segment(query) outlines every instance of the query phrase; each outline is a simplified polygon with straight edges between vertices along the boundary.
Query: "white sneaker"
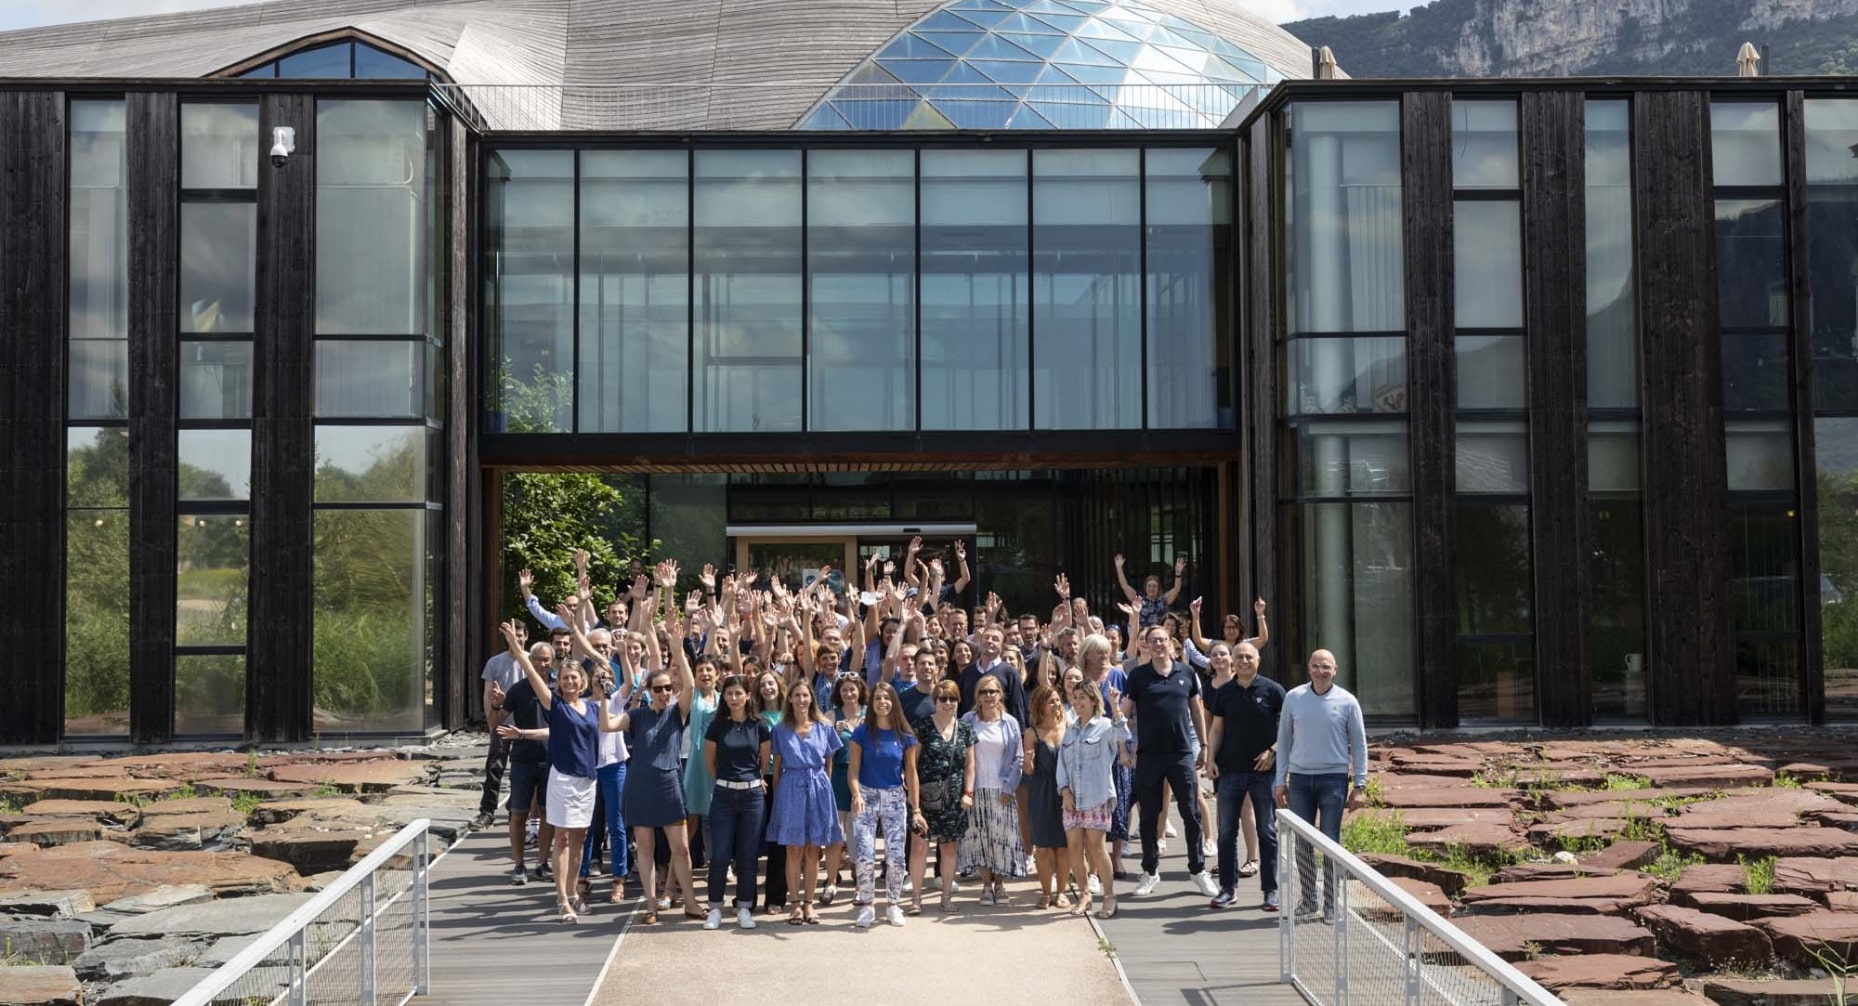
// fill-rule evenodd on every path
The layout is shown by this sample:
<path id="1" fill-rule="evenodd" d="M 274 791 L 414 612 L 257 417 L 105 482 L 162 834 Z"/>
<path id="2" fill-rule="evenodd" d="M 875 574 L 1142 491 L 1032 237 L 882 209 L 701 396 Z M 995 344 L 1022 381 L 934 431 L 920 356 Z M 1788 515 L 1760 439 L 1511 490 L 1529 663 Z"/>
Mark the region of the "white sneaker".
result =
<path id="1" fill-rule="evenodd" d="M 873 924 L 875 918 L 874 906 L 869 904 L 860 906 L 855 921 L 856 928 L 867 929 Z"/>
<path id="2" fill-rule="evenodd" d="M 1145 896 L 1153 893 L 1159 883 L 1160 879 L 1158 872 L 1154 874 L 1143 874 L 1134 891 L 1134 896 Z"/>
<path id="3" fill-rule="evenodd" d="M 1202 895 L 1210 898 L 1216 896 L 1219 892 L 1218 887 L 1206 871 L 1202 871 L 1193 875 L 1189 878 Z"/>
<path id="4" fill-rule="evenodd" d="M 1102 896 L 1102 886 L 1100 881 L 1096 875 L 1090 874 L 1087 881 L 1089 893 L 1092 897 Z"/>
<path id="5" fill-rule="evenodd" d="M 1163 836 L 1167 838 L 1179 837 L 1177 831 L 1173 824 L 1169 821 L 1164 828 Z"/>
<path id="6" fill-rule="evenodd" d="M 953 896 L 960 893 L 961 889 L 959 882 L 951 882 L 949 888 L 949 894 Z"/>
<path id="7" fill-rule="evenodd" d="M 737 916 L 739 928 L 745 930 L 752 930 L 756 928 L 756 923 L 753 916 L 753 909 L 747 906 L 742 906 L 738 908 Z"/>
<path id="8" fill-rule="evenodd" d="M 905 917 L 902 909 L 899 905 L 891 904 L 887 911 L 887 920 L 889 925 L 895 927 L 901 927 L 905 925 Z"/>
<path id="9" fill-rule="evenodd" d="M 706 930 L 716 930 L 720 928 L 721 922 L 721 908 L 716 906 L 711 906 L 708 911 L 703 927 Z"/>

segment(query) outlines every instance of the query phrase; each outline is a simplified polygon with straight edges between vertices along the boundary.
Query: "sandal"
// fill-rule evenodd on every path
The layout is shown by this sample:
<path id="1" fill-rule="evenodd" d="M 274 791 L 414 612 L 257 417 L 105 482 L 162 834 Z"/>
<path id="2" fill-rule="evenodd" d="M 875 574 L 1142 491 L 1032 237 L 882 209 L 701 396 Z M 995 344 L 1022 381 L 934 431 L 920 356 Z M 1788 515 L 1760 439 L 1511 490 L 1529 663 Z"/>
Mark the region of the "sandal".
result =
<path id="1" fill-rule="evenodd" d="M 616 905 L 624 902 L 625 883 L 623 879 L 617 879 L 613 882 L 611 892 L 608 903 Z"/>
<path id="2" fill-rule="evenodd" d="M 1081 917 L 1090 913 L 1091 906 L 1088 897 L 1081 899 L 1069 908 L 1068 915 Z"/>
<path id="3" fill-rule="evenodd" d="M 788 925 L 797 926 L 804 924 L 804 915 L 803 910 L 796 905 L 786 921 Z"/>
<path id="4" fill-rule="evenodd" d="M 914 899 L 906 909 L 906 914 L 910 916 L 917 916 L 921 914 L 922 908 L 920 898 Z"/>
<path id="5" fill-rule="evenodd" d="M 821 924 L 820 920 L 810 907 L 804 909 L 803 922 L 807 925 L 817 925 Z"/>
<path id="6" fill-rule="evenodd" d="M 1113 919 L 1117 913 L 1117 906 L 1114 895 L 1106 895 L 1103 907 L 1096 914 L 1096 918 L 1103 920 Z"/>
<path id="7" fill-rule="evenodd" d="M 706 912 L 700 909 L 694 912 L 686 908 L 683 912 L 684 917 L 688 919 L 704 920 L 708 916 Z"/>
<path id="8" fill-rule="evenodd" d="M 945 896 L 942 900 L 940 907 L 943 914 L 948 915 L 957 915 L 959 910 L 951 898 Z"/>
<path id="9" fill-rule="evenodd" d="M 1242 877 L 1251 877 L 1257 875 L 1260 869 L 1259 862 L 1255 859 L 1251 859 L 1244 862 L 1238 870 L 1238 875 Z"/>
<path id="10" fill-rule="evenodd" d="M 1072 905 L 1067 893 L 1060 891 L 1053 899 L 1052 907 L 1061 909 L 1068 908 Z"/>
<path id="11" fill-rule="evenodd" d="M 1038 907 L 1041 910 L 1046 910 L 1052 907 L 1052 898 L 1050 894 L 1042 892 L 1040 896 Z"/>
<path id="12" fill-rule="evenodd" d="M 640 924 L 646 926 L 656 926 L 660 924 L 659 916 L 657 910 L 647 910 L 640 916 Z"/>

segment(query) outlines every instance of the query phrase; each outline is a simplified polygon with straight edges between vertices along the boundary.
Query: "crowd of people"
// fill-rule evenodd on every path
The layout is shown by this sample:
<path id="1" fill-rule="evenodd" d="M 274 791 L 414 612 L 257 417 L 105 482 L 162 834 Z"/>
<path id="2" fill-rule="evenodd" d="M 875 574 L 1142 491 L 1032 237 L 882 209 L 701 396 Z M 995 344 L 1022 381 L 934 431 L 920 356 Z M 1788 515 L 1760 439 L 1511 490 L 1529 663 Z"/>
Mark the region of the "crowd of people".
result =
<path id="1" fill-rule="evenodd" d="M 1006 879 L 1036 877 L 1039 908 L 1114 917 L 1129 844 L 1140 843 L 1134 897 L 1155 892 L 1167 839 L 1184 840 L 1190 881 L 1215 909 L 1238 905 L 1240 880 L 1258 877 L 1260 908 L 1278 911 L 1274 806 L 1287 806 L 1337 839 L 1343 810 L 1357 805 L 1366 784 L 1366 740 L 1359 703 L 1337 684 L 1334 656 L 1319 649 L 1307 661 L 1310 683 L 1288 690 L 1257 671 L 1270 637 L 1264 600 L 1254 602 L 1255 636 L 1236 614 L 1223 617 L 1216 640 L 1203 635 L 1200 598 L 1178 609 L 1186 560 L 1176 560 L 1169 590 L 1152 575 L 1136 590 L 1116 555 L 1120 619 L 1096 614 L 1059 573 L 1051 613 L 1009 613 L 995 594 L 970 613 L 954 603 L 969 576 L 959 541 L 957 581 L 914 539 L 899 564 L 875 558 L 840 592 L 825 568 L 804 585 L 703 566 L 696 589 L 678 598 L 679 564 L 662 561 L 597 610 L 585 551 L 574 554 L 578 588 L 550 611 L 535 595 L 527 569 L 517 578 L 528 611 L 550 636 L 530 644 L 523 619 L 499 626 L 507 648 L 483 668 L 484 705 L 494 732 L 477 827 L 491 825 L 507 772 L 511 882 L 552 881 L 562 922 L 584 915 L 598 877 L 609 880 L 608 903 L 622 904 L 636 875 L 642 925 L 674 907 L 716 930 L 731 909 L 740 928 L 755 929 L 757 910 L 805 926 L 836 901 L 849 864 L 856 926 L 876 925 L 880 866 L 886 924 L 902 927 L 935 889 L 940 912 L 955 913 L 965 883 L 983 906 L 1009 905 Z M 1334 895 L 1300 857 L 1299 914 L 1331 916 Z M 1170 799 L 1178 810 L 1181 835 L 1167 820 Z M 538 848 L 534 872 L 524 862 L 530 842 Z"/>

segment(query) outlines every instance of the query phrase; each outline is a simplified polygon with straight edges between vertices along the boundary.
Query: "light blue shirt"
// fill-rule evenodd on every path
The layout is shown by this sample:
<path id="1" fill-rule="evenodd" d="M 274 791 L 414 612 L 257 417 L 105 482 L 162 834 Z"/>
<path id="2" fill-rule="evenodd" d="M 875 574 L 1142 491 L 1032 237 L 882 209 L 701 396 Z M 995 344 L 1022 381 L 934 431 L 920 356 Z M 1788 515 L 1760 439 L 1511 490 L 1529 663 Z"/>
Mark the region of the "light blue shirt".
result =
<path id="1" fill-rule="evenodd" d="M 1341 686 L 1332 684 L 1326 692 L 1319 694 L 1307 683 L 1287 692 L 1280 718 L 1277 745 L 1278 755 L 1274 786 L 1285 786 L 1288 775 L 1349 774 L 1357 788 L 1365 787 L 1367 780 L 1367 741 L 1362 713 L 1358 700 Z"/>

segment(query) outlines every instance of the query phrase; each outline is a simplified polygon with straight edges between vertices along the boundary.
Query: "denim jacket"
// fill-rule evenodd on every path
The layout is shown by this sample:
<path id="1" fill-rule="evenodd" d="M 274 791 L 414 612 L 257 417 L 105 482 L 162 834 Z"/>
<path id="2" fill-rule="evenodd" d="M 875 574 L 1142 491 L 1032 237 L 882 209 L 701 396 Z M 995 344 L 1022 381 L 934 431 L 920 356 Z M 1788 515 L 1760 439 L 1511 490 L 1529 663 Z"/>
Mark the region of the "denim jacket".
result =
<path id="1" fill-rule="evenodd" d="M 1068 788 L 1072 791 L 1074 805 L 1079 808 L 1092 808 L 1101 806 L 1115 797 L 1113 770 L 1123 742 L 1130 736 L 1127 725 L 1114 723 L 1107 717 L 1099 716 L 1067 731 L 1058 754 L 1056 781 L 1060 790 Z"/>
<path id="2" fill-rule="evenodd" d="M 1003 726 L 1006 749 L 1003 753 L 999 783 L 1001 792 L 1016 792 L 1023 773 L 1023 742 L 1021 729 L 1018 722 L 1012 715 L 1003 713 L 1000 720 Z M 978 714 L 974 711 L 970 711 L 960 718 L 979 734 Z M 985 780 L 976 778 L 976 789 L 990 788 Z M 971 750 L 969 757 L 974 757 Z"/>

